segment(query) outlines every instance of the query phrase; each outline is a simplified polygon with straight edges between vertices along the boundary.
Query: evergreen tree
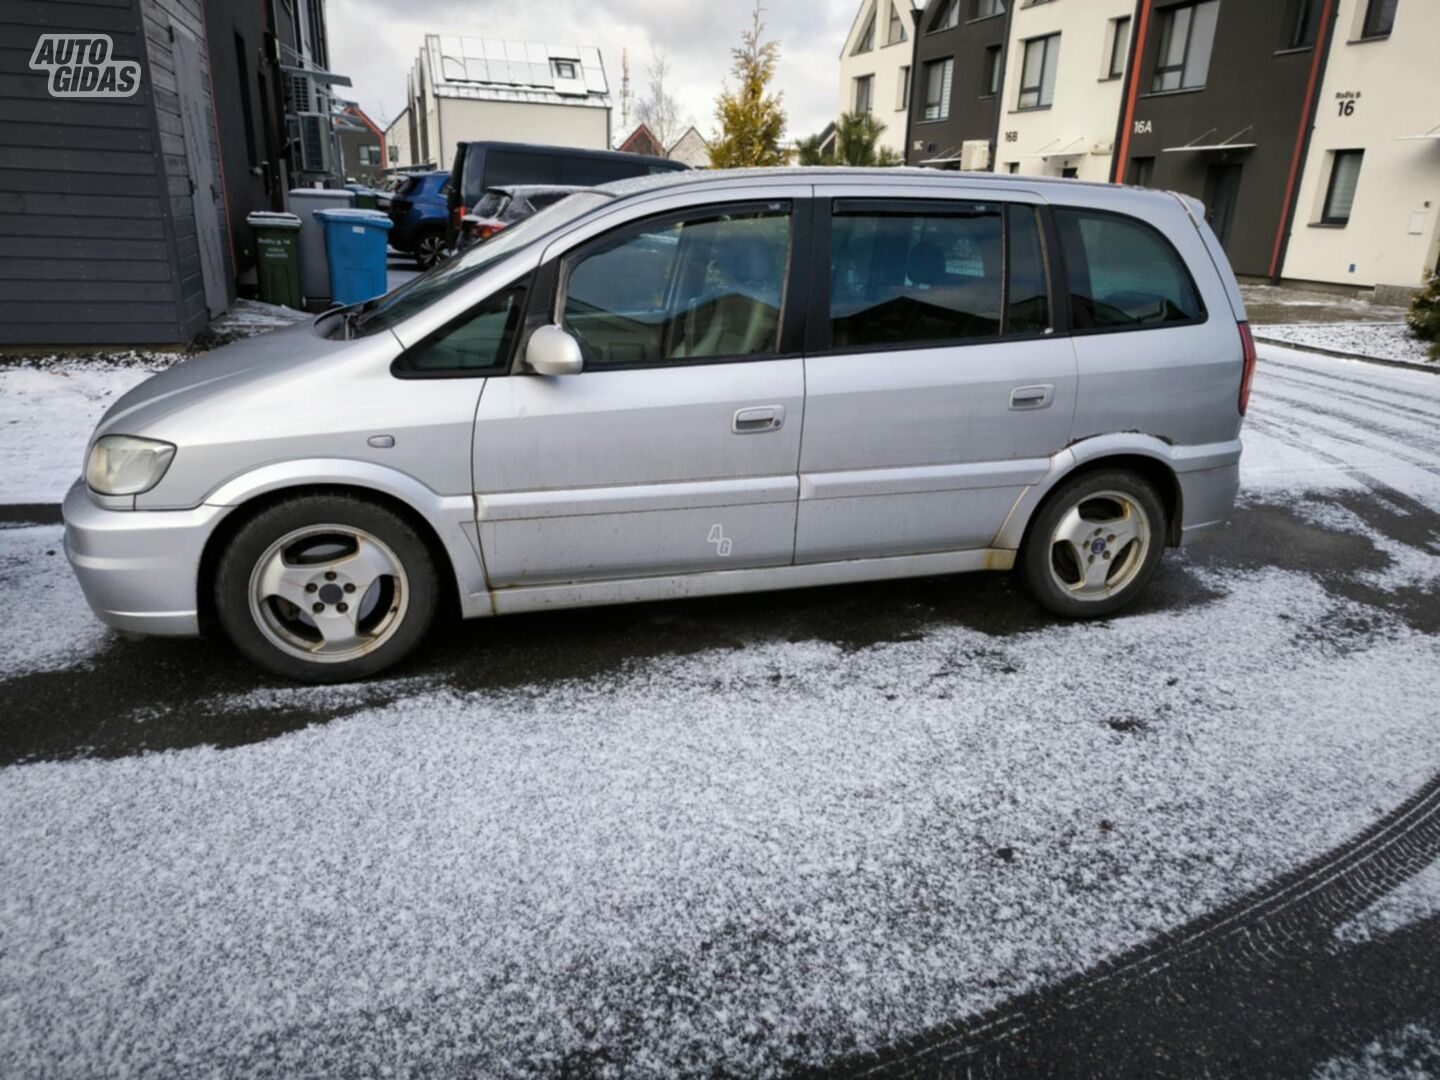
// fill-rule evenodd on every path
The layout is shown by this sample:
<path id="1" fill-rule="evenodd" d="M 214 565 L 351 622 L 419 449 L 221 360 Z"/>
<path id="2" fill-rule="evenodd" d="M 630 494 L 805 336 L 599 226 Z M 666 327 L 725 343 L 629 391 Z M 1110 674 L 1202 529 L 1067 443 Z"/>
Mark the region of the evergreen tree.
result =
<path id="1" fill-rule="evenodd" d="M 767 92 L 778 64 L 779 44 L 773 41 L 762 41 L 763 24 L 761 3 L 756 0 L 750 28 L 743 33 L 741 46 L 732 50 L 733 64 L 732 72 L 737 84 L 733 91 L 728 85 L 717 98 L 716 113 L 721 131 L 710 147 L 710 163 L 714 168 L 730 168 L 784 165 L 787 153 L 780 147 L 786 121 L 780 94 Z"/>
<path id="2" fill-rule="evenodd" d="M 796 144 L 797 162 L 800 166 L 818 166 L 834 164 L 833 157 L 823 146 L 824 137 L 822 133 L 816 133 L 798 140 Z"/>
<path id="3" fill-rule="evenodd" d="M 836 164 L 858 167 L 874 166 L 878 164 L 877 143 L 887 126 L 871 113 L 847 112 L 841 115 L 836 128 Z"/>

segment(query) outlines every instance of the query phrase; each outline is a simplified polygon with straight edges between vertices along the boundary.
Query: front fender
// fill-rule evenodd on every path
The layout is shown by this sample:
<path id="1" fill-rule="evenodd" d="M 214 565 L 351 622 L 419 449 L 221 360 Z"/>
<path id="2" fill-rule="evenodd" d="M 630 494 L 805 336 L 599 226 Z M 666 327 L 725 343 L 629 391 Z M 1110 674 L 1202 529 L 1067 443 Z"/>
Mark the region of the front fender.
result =
<path id="1" fill-rule="evenodd" d="M 445 549 L 456 577 L 463 616 L 470 617 L 493 614 L 479 546 L 473 495 L 442 496 L 409 474 L 365 460 L 320 458 L 274 463 L 252 469 L 224 482 L 204 499 L 205 506 L 237 507 L 265 495 L 294 488 L 341 487 L 371 491 L 397 499 L 425 519 Z"/>

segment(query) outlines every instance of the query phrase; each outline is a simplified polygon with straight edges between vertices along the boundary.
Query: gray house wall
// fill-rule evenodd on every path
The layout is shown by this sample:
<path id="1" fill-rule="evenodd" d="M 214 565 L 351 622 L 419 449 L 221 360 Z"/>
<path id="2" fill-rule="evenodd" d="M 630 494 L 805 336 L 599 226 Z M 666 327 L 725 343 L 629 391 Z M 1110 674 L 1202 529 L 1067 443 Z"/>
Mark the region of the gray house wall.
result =
<path id="1" fill-rule="evenodd" d="M 178 114 L 168 29 L 171 17 L 205 41 L 197 0 L 7 0 L 0 7 L 0 345 L 65 345 L 187 342 L 207 324 L 183 137 Z M 45 74 L 27 66 L 39 34 L 48 32 L 103 32 L 113 37 L 115 58 L 136 60 L 142 66 L 138 93 L 122 100 L 50 98 Z"/>

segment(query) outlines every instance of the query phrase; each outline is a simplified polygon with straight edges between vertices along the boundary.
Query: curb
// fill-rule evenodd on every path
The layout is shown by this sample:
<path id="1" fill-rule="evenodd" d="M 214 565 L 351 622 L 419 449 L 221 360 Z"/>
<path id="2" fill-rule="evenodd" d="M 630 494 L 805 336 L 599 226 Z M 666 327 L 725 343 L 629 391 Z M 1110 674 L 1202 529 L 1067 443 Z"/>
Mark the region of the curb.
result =
<path id="1" fill-rule="evenodd" d="M 1335 358 L 1359 361 L 1389 367 L 1423 372 L 1440 376 L 1440 363 L 1419 363 L 1364 355 L 1274 339 L 1255 334 L 1254 338 L 1255 342 L 1288 349 L 1294 351 L 1315 353 Z"/>
<path id="2" fill-rule="evenodd" d="M 0 504 L 0 525 L 54 525 L 63 523 L 62 507 L 58 504 Z"/>

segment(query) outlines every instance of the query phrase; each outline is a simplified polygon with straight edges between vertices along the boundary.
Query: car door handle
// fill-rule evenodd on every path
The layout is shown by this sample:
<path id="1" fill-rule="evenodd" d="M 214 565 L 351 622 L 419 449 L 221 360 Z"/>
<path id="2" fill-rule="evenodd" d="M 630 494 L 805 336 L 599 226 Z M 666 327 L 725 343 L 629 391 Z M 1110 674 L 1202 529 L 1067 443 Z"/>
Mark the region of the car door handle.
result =
<path id="1" fill-rule="evenodd" d="M 1054 394 L 1054 384 L 1040 384 L 1015 388 L 1011 393 L 1009 406 L 1011 410 L 1028 409 L 1038 409 L 1047 407 L 1051 404 Z"/>
<path id="2" fill-rule="evenodd" d="M 783 425 L 785 414 L 785 407 L 778 405 L 749 407 L 735 411 L 732 422 L 732 431 L 737 434 L 746 434 L 761 433 L 779 430 Z"/>

